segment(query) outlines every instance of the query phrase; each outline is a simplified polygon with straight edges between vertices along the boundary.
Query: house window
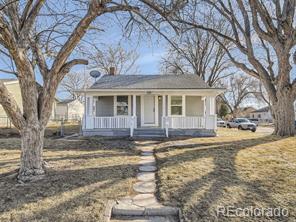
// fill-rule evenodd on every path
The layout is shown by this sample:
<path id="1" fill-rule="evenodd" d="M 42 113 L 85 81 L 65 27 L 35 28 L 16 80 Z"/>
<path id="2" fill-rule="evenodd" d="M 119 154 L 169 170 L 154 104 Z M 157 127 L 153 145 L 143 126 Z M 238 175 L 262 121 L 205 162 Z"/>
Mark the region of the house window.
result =
<path id="1" fill-rule="evenodd" d="M 171 106 L 170 104 L 171 108 L 170 106 L 171 110 L 171 115 L 182 115 L 182 108 L 183 110 L 182 103 L 182 96 L 171 96 Z"/>
<path id="2" fill-rule="evenodd" d="M 128 115 L 128 96 L 117 96 L 116 99 L 117 97 L 116 103 L 116 107 L 117 115 Z"/>

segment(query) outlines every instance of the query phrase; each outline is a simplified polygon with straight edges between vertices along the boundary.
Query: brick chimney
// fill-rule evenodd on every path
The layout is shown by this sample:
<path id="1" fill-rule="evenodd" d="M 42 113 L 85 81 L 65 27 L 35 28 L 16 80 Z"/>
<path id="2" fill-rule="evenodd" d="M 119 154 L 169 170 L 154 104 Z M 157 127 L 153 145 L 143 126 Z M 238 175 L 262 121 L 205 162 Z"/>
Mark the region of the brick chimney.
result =
<path id="1" fill-rule="evenodd" d="M 109 75 L 116 75 L 115 70 L 116 72 L 115 67 L 110 67 L 109 71 Z"/>

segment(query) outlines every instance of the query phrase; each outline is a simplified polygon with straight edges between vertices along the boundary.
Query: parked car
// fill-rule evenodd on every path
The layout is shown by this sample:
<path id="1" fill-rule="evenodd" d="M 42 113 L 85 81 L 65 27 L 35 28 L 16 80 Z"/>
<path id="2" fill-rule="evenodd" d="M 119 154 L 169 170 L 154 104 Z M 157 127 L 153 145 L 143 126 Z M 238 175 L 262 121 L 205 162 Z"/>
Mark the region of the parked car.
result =
<path id="1" fill-rule="evenodd" d="M 250 122 L 247 118 L 236 118 L 228 122 L 227 123 L 227 127 L 230 128 L 238 128 L 240 130 L 252 130 L 250 131 L 255 132 L 257 127 L 255 123 Z"/>
<path id="2" fill-rule="evenodd" d="M 226 122 L 220 118 L 218 118 L 217 121 L 217 126 L 220 127 L 226 127 Z"/>
<path id="3" fill-rule="evenodd" d="M 257 118 L 249 118 L 248 120 L 251 122 L 256 124 L 257 127 L 259 124 L 259 119 Z"/>

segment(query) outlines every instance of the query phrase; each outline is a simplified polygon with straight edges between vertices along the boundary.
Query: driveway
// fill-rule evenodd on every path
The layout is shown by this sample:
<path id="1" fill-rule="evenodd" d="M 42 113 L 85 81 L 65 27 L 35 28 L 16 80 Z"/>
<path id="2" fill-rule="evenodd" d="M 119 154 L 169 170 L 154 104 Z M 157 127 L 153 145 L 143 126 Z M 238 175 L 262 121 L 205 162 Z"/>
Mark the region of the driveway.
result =
<path id="1" fill-rule="evenodd" d="M 270 134 L 272 134 L 274 129 L 273 127 L 266 127 L 258 126 L 257 131 L 255 132 Z"/>

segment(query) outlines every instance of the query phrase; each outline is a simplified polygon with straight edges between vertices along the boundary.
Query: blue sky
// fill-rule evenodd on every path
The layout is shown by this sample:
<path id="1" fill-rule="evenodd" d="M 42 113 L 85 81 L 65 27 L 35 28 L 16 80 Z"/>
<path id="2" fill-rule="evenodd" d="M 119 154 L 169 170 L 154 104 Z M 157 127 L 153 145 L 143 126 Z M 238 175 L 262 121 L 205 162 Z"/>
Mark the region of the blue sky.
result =
<path id="1" fill-rule="evenodd" d="M 88 35 L 84 36 L 87 41 L 95 42 L 98 48 L 102 45 L 115 45 L 121 42 L 121 46 L 127 50 L 136 50 L 139 55 L 139 58 L 136 63 L 138 66 L 142 74 L 160 74 L 160 65 L 161 57 L 165 55 L 165 50 L 166 42 L 160 39 L 159 36 L 154 35 L 150 38 L 144 38 L 146 37 L 139 38 L 139 33 L 137 33 L 128 38 L 123 37 L 123 32 L 120 27 L 109 22 L 105 22 L 110 25 L 105 25 L 104 28 L 105 28 L 103 32 L 96 32 L 95 37 L 92 33 L 91 37 Z M 73 71 L 78 72 L 84 72 L 87 67 L 79 65 L 75 67 L 74 66 Z M 0 78 L 14 78 L 14 76 L 2 73 Z M 62 98 L 66 96 L 65 94 L 58 90 L 57 96 Z M 42 83 L 42 79 L 40 75 L 36 74 L 36 78 L 38 82 Z M 1 68 L 6 69 L 7 66 L 1 61 L 0 62 Z M 80 56 L 72 53 L 72 57 L 80 58 Z"/>
<path id="2" fill-rule="evenodd" d="M 122 47 L 128 50 L 135 49 L 139 55 L 139 58 L 136 64 L 137 64 L 142 74 L 160 74 L 160 66 L 161 58 L 166 55 L 166 50 L 167 42 L 155 34 L 151 34 L 151 36 L 144 35 L 137 30 L 135 30 L 129 38 L 123 37 L 124 32 L 115 20 L 108 16 L 104 17 L 97 19 L 100 20 L 96 22 L 104 28 L 104 30 L 99 32 L 93 33 L 89 32 L 84 38 L 84 39 L 93 43 L 95 42 L 98 48 L 103 47 L 102 45 L 116 45 L 120 42 Z M 82 66 L 76 66 L 73 71 L 80 72 L 84 72 L 86 67 Z M 0 78 L 8 78 L 14 77 L 11 75 L 6 75 L 1 73 Z M 58 90 L 58 97 L 63 98 L 65 97 L 65 94 Z M 41 77 L 37 73 L 37 81 L 42 83 Z M 70 57 L 80 58 L 78 54 L 74 54 Z M 4 65 L 0 60 L 0 67 L 5 69 Z"/>
<path id="3" fill-rule="evenodd" d="M 160 74 L 159 68 L 160 60 L 161 62 L 161 57 L 165 55 L 165 47 L 167 43 L 164 40 L 154 33 L 152 33 L 149 37 L 135 29 L 130 38 L 124 37 L 124 30 L 118 25 L 116 25 L 116 21 L 112 23 L 109 19 L 106 19 L 106 22 L 103 22 L 104 31 L 97 33 L 99 35 L 93 40 L 97 43 L 98 47 L 100 44 L 113 45 L 120 43 L 122 47 L 128 50 L 136 50 L 139 55 L 139 58 L 136 65 L 138 65 L 141 71 L 141 74 Z"/>

